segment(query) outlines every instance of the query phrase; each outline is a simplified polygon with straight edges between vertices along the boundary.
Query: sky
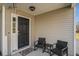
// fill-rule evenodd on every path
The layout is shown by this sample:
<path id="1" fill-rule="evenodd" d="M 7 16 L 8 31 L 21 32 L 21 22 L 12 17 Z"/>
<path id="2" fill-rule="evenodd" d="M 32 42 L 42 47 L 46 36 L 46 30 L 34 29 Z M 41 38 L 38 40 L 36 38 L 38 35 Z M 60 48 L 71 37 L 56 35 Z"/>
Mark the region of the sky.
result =
<path id="1" fill-rule="evenodd" d="M 74 19 L 76 23 L 79 23 L 79 3 L 77 3 L 75 7 L 75 13 L 74 11 L 75 16 L 75 19 Z"/>

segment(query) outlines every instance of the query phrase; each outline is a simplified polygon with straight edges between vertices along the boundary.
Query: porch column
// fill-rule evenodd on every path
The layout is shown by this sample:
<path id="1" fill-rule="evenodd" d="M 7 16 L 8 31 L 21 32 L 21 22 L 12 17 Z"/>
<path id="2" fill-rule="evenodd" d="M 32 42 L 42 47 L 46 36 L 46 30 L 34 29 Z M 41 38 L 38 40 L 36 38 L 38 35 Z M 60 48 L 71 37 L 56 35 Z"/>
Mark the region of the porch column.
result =
<path id="1" fill-rule="evenodd" d="M 3 56 L 7 55 L 7 37 L 5 35 L 5 5 L 2 5 L 2 54 Z"/>

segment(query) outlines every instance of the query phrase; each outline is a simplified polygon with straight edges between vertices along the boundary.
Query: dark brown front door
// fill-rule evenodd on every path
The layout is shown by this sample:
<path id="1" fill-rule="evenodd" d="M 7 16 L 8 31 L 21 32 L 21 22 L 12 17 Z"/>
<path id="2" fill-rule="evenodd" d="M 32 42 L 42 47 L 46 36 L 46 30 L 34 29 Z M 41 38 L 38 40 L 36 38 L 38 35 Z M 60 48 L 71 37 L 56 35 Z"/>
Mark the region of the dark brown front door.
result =
<path id="1" fill-rule="evenodd" d="M 29 19 L 24 18 L 22 17 L 18 17 L 18 49 L 29 45 Z"/>

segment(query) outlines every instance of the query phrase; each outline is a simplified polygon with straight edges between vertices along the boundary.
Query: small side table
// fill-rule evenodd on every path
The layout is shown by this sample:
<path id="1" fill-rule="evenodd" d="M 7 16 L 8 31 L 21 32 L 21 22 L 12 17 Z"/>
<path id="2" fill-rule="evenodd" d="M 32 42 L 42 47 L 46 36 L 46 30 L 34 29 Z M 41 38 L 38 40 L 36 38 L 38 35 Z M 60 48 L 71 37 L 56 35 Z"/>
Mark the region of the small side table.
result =
<path id="1" fill-rule="evenodd" d="M 46 52 L 50 54 L 51 56 L 51 49 L 53 49 L 53 44 L 48 43 L 47 42 L 43 48 L 43 52 Z"/>

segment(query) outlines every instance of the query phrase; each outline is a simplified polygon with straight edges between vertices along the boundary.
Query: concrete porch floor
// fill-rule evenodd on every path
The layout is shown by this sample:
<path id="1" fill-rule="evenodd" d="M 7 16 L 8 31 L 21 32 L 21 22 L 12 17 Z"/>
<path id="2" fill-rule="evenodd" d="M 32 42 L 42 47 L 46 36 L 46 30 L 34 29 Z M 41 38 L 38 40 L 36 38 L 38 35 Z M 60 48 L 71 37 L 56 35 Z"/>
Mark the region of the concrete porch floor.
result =
<path id="1" fill-rule="evenodd" d="M 34 51 L 33 51 L 26 55 L 27 56 L 49 56 L 49 54 L 45 52 L 43 53 L 42 54 L 42 49 L 38 49 Z M 14 56 L 23 56 L 19 53 L 15 53 L 17 54 L 11 55 Z M 55 55 L 54 55 L 52 56 L 57 56 Z"/>

